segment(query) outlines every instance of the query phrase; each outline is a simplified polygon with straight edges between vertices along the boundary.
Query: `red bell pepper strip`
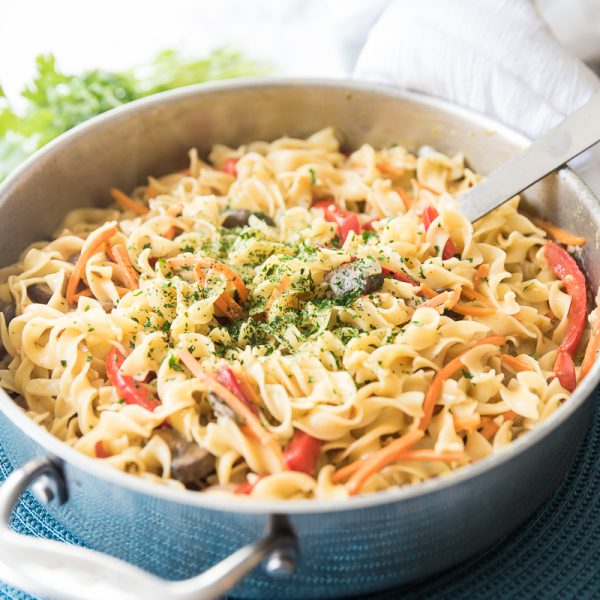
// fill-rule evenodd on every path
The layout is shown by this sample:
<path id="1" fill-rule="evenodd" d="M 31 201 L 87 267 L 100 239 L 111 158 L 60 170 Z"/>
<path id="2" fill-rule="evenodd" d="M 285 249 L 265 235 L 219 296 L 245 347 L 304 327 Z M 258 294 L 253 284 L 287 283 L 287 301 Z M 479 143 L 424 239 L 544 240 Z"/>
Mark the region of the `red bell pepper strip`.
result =
<path id="1" fill-rule="evenodd" d="M 378 217 L 374 218 L 372 218 L 367 221 L 362 223 L 362 230 L 367 231 L 375 231 L 373 227 L 373 223 L 382 220 Z"/>
<path id="2" fill-rule="evenodd" d="M 99 440 L 95 445 L 95 453 L 97 458 L 101 458 L 102 459 L 107 458 L 111 456 L 107 451 L 104 446 L 103 440 Z"/>
<path id="3" fill-rule="evenodd" d="M 548 263 L 552 268 L 559 279 L 564 282 L 566 291 L 571 298 L 571 303 L 568 316 L 567 329 L 559 348 L 571 356 L 575 354 L 584 331 L 587 313 L 587 299 L 585 278 L 572 256 L 565 250 L 553 242 L 547 242 L 544 251 L 544 255 Z"/>
<path id="4" fill-rule="evenodd" d="M 406 275 L 400 272 L 396 272 L 386 268 L 382 267 L 382 270 L 384 277 L 390 277 L 396 280 L 411 284 L 416 286 L 420 284 L 413 279 Z"/>
<path id="5" fill-rule="evenodd" d="M 243 385 L 241 385 L 232 369 L 227 364 L 219 364 L 216 371 L 216 378 L 219 383 L 225 387 L 251 409 L 254 414 L 258 414 L 257 407 L 247 393 Z"/>
<path id="6" fill-rule="evenodd" d="M 438 211 L 433 207 L 429 206 L 424 209 L 422 217 L 424 226 L 427 232 L 432 223 L 439 215 Z M 448 239 L 445 244 L 444 248 L 442 252 L 442 257 L 445 261 L 453 257 L 459 253 L 455 245 L 451 239 Z"/>
<path id="7" fill-rule="evenodd" d="M 150 411 L 154 411 L 161 403 L 153 392 L 144 384 L 135 380 L 132 376 L 124 375 L 121 371 L 121 367 L 125 359 L 124 355 L 114 346 L 107 355 L 106 362 L 106 368 L 109 381 L 115 389 L 119 399 L 123 399 L 126 404 L 137 404 Z"/>
<path id="8" fill-rule="evenodd" d="M 286 446 L 284 453 L 284 461 L 290 470 L 302 472 L 313 475 L 316 468 L 316 464 L 323 442 L 300 430 L 296 429 L 293 436 Z"/>
<path id="9" fill-rule="evenodd" d="M 555 363 L 554 372 L 560 383 L 563 388 L 570 392 L 574 392 L 576 385 L 576 374 L 573 359 L 568 353 L 559 349 Z"/>
<path id="10" fill-rule="evenodd" d="M 250 495 L 254 488 L 262 477 L 258 477 L 252 484 L 247 480 L 237 486 L 234 491 L 235 494 L 244 495 Z"/>
<path id="11" fill-rule="evenodd" d="M 338 206 L 329 200 L 322 200 L 314 203 L 312 208 L 318 208 L 324 211 L 326 221 L 337 223 L 338 230 L 338 234 L 343 245 L 351 230 L 357 234 L 361 234 L 361 224 L 357 214 Z"/>
<path id="12" fill-rule="evenodd" d="M 229 158 L 225 160 L 222 170 L 227 173 L 235 177 L 237 177 L 237 165 L 238 159 L 234 158 Z"/>
<path id="13" fill-rule="evenodd" d="M 554 371 L 562 386 L 569 391 L 573 391 L 576 384 L 575 370 L 572 358 L 577 350 L 584 331 L 587 313 L 587 299 L 585 278 L 572 256 L 565 250 L 553 242 L 546 242 L 544 249 L 544 256 L 558 278 L 565 284 L 565 288 L 571 299 L 565 335 L 559 346 L 557 358 L 555 364 Z"/>

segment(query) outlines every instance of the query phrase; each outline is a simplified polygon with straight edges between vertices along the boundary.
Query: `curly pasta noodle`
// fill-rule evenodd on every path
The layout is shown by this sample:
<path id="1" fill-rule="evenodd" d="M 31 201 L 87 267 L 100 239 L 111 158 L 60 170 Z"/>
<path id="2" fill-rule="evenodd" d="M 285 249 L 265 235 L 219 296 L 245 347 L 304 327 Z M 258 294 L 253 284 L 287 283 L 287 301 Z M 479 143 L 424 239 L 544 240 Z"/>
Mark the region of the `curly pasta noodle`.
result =
<path id="1" fill-rule="evenodd" d="M 231 148 L 217 145 L 205 163 L 192 149 L 188 170 L 148 180 L 115 208 L 72 210 L 50 242 L 38 242 L 24 252 L 20 261 L 0 271 L 2 357 L 0 384 L 13 395 L 31 418 L 77 450 L 127 472 L 171 485 L 263 499 L 336 498 L 414 483 L 445 474 L 503 449 L 556 411 L 570 394 L 554 371 L 574 311 L 573 296 L 545 256 L 546 233 L 518 211 L 517 197 L 472 226 L 461 214 L 458 195 L 479 180 L 459 153 L 451 158 L 424 147 L 417 157 L 398 146 L 377 150 L 367 144 L 345 156 L 331 128 L 303 140 L 288 138 Z M 182 446 L 213 462 L 193 484 L 174 461 Z"/>

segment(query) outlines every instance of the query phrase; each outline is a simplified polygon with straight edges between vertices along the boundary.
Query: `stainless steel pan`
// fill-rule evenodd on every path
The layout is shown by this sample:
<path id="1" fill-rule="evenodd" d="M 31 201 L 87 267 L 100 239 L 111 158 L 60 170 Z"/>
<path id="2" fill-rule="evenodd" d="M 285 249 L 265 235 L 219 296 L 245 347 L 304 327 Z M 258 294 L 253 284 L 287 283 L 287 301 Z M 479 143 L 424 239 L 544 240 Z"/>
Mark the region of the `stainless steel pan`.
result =
<path id="1" fill-rule="evenodd" d="M 236 585 L 232 595 L 248 598 L 328 598 L 361 594 L 427 576 L 481 551 L 519 525 L 556 487 L 571 462 L 591 414 L 590 395 L 600 379 L 599 364 L 559 411 L 507 450 L 448 477 L 396 490 L 342 501 L 244 502 L 163 487 L 113 470 L 70 449 L 26 418 L 5 393 L 0 393 L 0 443 L 17 469 L 0 489 L 0 577 L 40 594 L 78 598 L 212 598 Z M 129 189 L 149 175 L 184 167 L 188 148 L 195 146 L 204 154 L 216 141 L 233 145 L 257 139 L 273 139 L 284 134 L 304 136 L 331 124 L 341 131 L 349 148 L 367 142 L 377 146 L 396 142 L 414 149 L 426 143 L 446 152 L 465 151 L 473 168 L 486 174 L 528 143 L 523 137 L 486 118 L 432 98 L 370 84 L 325 81 L 253 80 L 199 86 L 157 96 L 106 114 L 66 134 L 31 159 L 0 188 L 0 255 L 2 264 L 13 262 L 28 243 L 47 237 L 67 211 L 75 207 L 104 203 L 110 186 Z M 581 258 L 593 283 L 600 279 L 599 202 L 573 173 L 566 169 L 541 181 L 526 194 L 527 208 L 589 239 Z M 8 516 L 19 495 L 31 483 L 42 496 L 56 498 L 48 505 L 51 512 L 93 550 L 16 535 L 7 529 Z M 266 568 L 255 568 L 264 559 Z"/>

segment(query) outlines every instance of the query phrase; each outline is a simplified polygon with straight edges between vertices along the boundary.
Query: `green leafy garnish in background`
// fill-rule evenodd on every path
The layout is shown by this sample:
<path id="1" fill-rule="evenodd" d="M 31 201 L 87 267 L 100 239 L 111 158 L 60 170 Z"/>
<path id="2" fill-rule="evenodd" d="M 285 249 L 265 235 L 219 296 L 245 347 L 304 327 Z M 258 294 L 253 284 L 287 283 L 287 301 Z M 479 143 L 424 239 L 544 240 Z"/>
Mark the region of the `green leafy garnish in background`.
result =
<path id="1" fill-rule="evenodd" d="M 197 60 L 186 59 L 172 49 L 159 53 L 151 63 L 122 72 L 111 72 L 95 69 L 76 75 L 68 75 L 58 70 L 54 55 L 41 55 L 36 58 L 37 73 L 32 83 L 21 94 L 25 104 L 22 110 L 13 110 L 0 86 L 0 180 L 4 179 L 18 164 L 49 141 L 76 125 L 92 117 L 125 103 L 159 92 L 206 81 L 264 74 L 269 70 L 265 64 L 245 58 L 240 52 L 229 49 L 219 49 L 210 53 L 206 58 Z"/>

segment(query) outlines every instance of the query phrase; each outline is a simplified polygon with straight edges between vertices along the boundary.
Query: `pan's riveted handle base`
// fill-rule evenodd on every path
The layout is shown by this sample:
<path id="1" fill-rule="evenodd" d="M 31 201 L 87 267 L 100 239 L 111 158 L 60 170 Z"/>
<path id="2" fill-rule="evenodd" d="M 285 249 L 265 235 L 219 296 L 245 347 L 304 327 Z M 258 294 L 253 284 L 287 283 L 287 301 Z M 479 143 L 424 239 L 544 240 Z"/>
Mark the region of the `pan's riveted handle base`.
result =
<path id="1" fill-rule="evenodd" d="M 0 579 L 38 595 L 77 600 L 131 599 L 141 597 L 151 600 L 189 600 L 193 599 L 213 600 L 227 593 L 262 562 L 267 574 L 275 578 L 287 577 L 292 574 L 299 557 L 298 543 L 286 517 L 272 514 L 265 536 L 238 550 L 200 575 L 181 581 L 167 581 L 117 558 L 85 548 L 50 540 L 36 538 L 15 533 L 9 526 L 12 511 L 22 493 L 30 486 L 33 493 L 44 503 L 55 501 L 60 504 L 66 502 L 68 497 L 67 486 L 60 467 L 51 459 L 44 457 L 32 460 L 14 471 L 0 487 Z"/>

